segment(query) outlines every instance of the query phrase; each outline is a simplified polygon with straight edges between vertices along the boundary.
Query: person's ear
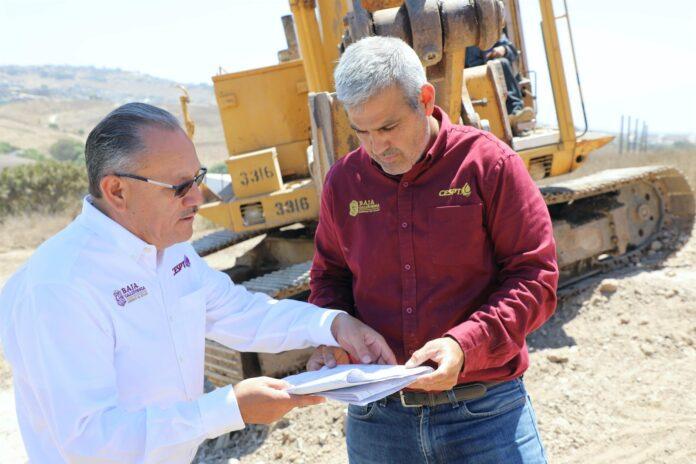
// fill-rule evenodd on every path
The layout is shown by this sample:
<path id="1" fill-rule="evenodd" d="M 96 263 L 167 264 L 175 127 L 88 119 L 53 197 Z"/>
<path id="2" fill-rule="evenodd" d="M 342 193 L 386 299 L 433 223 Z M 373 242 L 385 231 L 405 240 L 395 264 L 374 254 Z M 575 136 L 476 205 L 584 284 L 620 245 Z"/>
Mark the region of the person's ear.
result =
<path id="1" fill-rule="evenodd" d="M 100 187 L 103 200 L 112 208 L 117 211 L 125 211 L 127 204 L 126 200 L 128 196 L 130 185 L 123 178 L 113 175 L 107 175 L 102 178 L 100 182 Z"/>
<path id="2" fill-rule="evenodd" d="M 421 88 L 420 101 L 424 106 L 425 112 L 427 116 L 431 116 L 433 113 L 435 105 L 435 89 L 433 85 L 429 83 L 425 83 Z"/>

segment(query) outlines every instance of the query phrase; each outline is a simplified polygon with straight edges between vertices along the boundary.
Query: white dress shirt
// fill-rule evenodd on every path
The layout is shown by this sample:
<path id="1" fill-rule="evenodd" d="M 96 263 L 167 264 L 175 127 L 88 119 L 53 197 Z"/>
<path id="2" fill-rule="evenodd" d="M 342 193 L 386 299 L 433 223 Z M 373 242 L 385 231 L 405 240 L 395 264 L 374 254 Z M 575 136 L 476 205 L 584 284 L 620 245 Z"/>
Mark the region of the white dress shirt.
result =
<path id="1" fill-rule="evenodd" d="M 204 341 L 206 337 L 240 351 L 275 352 L 321 344 L 338 345 L 330 331 L 331 322 L 338 312 L 291 300 L 278 301 L 233 284 L 226 274 L 209 268 L 188 243 L 177 244 L 159 252 L 96 209 L 86 197 L 81 215 L 65 229 L 43 244 L 7 284 L 0 295 L 0 334 L 5 354 L 13 369 L 18 419 L 29 458 L 34 463 L 90 463 L 97 462 L 130 463 L 189 463 L 203 440 L 245 427 L 231 385 L 203 395 Z"/>

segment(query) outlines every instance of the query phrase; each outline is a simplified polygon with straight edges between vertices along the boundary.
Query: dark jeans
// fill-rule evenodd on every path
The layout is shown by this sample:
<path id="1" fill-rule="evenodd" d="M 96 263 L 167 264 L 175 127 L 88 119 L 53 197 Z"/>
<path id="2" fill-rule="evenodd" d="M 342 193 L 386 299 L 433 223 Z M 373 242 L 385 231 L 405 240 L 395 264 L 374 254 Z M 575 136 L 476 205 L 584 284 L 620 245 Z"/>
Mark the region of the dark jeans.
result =
<path id="1" fill-rule="evenodd" d="M 399 400 L 386 399 L 364 406 L 349 406 L 346 430 L 349 460 L 351 464 L 407 464 L 506 463 L 546 463 L 546 457 L 538 432 L 534 412 L 522 380 L 518 379 L 492 387 L 485 396 L 479 399 L 430 407 L 404 408 Z"/>
<path id="2" fill-rule="evenodd" d="M 506 102 L 506 107 L 508 114 L 512 114 L 520 110 L 524 107 L 523 97 L 520 85 L 514 74 L 510 63 L 507 58 L 498 58 L 497 60 L 501 63 L 503 70 L 508 96 Z"/>

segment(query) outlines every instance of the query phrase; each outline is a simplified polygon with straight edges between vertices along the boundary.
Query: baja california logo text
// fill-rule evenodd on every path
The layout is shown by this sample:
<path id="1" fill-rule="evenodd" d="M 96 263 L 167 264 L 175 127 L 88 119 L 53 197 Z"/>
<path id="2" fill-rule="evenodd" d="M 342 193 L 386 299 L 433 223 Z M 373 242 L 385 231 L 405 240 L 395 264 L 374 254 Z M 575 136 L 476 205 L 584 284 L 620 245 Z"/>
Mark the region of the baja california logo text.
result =
<path id="1" fill-rule="evenodd" d="M 147 290 L 144 286 L 140 286 L 136 283 L 132 283 L 120 289 L 114 290 L 113 295 L 117 304 L 122 307 L 129 303 L 130 303 L 144 297 L 148 294 Z"/>
<path id="2" fill-rule="evenodd" d="M 173 274 L 174 275 L 175 275 L 180 272 L 183 268 L 188 267 L 190 267 L 190 262 L 189 258 L 185 255 L 184 260 L 172 268 Z"/>
<path id="3" fill-rule="evenodd" d="M 362 213 L 375 213 L 380 211 L 380 205 L 370 198 L 369 200 L 354 200 L 349 203 L 349 212 L 350 216 L 354 217 Z"/>

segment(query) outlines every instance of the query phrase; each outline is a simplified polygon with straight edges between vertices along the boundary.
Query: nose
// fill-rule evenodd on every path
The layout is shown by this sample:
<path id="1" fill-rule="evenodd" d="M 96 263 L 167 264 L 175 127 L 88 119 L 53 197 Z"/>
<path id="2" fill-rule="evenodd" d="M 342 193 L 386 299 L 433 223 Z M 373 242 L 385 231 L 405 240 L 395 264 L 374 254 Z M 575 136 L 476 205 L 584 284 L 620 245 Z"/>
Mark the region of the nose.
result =
<path id="1" fill-rule="evenodd" d="M 187 193 L 183 198 L 184 206 L 189 207 L 198 206 L 202 205 L 204 201 L 204 197 L 201 186 L 194 183 L 190 189 Z"/>
<path id="2" fill-rule="evenodd" d="M 381 154 L 390 148 L 390 143 L 388 137 L 379 133 L 375 133 L 370 135 L 370 142 L 373 153 L 377 154 Z"/>

